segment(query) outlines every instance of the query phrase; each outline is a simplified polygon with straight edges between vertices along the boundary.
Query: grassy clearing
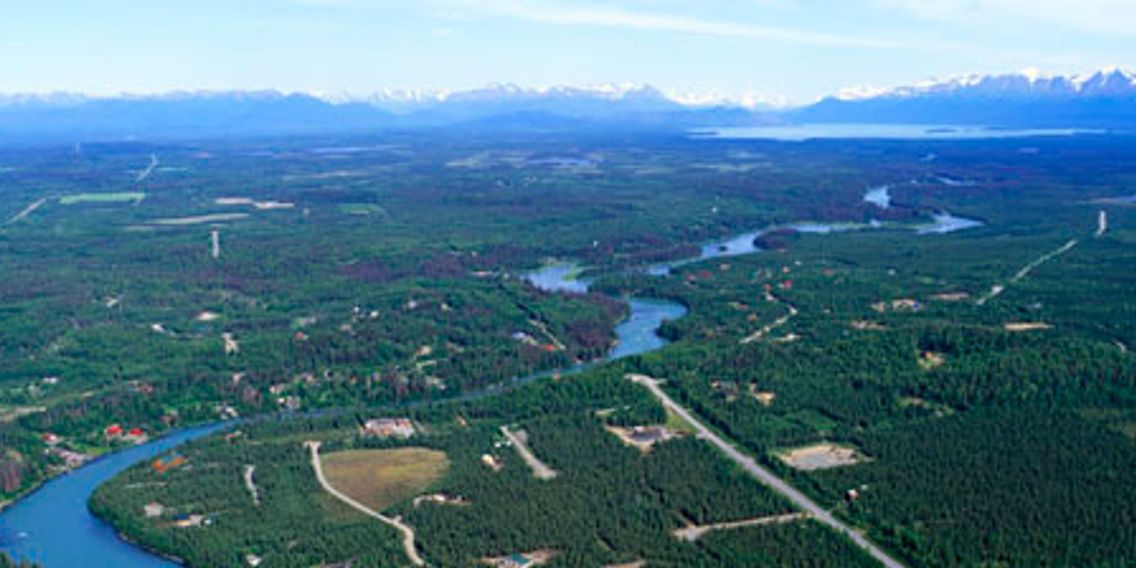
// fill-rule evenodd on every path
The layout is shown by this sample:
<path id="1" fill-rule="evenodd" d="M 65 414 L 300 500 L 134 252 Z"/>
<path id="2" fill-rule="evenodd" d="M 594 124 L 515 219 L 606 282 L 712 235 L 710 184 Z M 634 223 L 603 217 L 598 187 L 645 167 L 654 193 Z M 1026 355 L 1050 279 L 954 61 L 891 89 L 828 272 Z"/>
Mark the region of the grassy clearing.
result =
<path id="1" fill-rule="evenodd" d="M 228 213 L 226 214 L 210 214 L 206 215 L 177 218 L 164 218 L 151 221 L 150 225 L 177 226 L 234 221 L 245 219 L 250 216 L 245 213 Z"/>
<path id="2" fill-rule="evenodd" d="M 673 433 L 691 435 L 695 433 L 693 426 L 684 419 L 671 411 L 672 410 L 666 409 L 666 420 L 664 425 L 667 430 Z"/>
<path id="3" fill-rule="evenodd" d="M 322 456 L 322 466 L 328 481 L 335 488 L 376 511 L 381 511 L 418 494 L 438 480 L 450 465 L 445 453 L 423 448 L 402 448 L 385 450 L 354 450 L 330 453 Z"/>
<path id="4" fill-rule="evenodd" d="M 63 205 L 68 205 L 88 203 L 110 203 L 137 202 L 141 201 L 145 198 L 146 194 L 142 192 L 113 192 L 109 193 L 83 193 L 64 196 L 59 199 L 59 203 Z"/>

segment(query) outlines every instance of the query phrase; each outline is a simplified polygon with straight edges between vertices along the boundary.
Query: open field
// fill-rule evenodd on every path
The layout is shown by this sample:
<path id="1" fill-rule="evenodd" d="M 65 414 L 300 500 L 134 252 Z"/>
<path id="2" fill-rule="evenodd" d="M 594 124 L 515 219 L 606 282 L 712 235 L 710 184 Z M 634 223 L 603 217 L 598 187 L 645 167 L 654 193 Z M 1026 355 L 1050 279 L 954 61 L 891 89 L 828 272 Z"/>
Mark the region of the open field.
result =
<path id="1" fill-rule="evenodd" d="M 70 205 L 90 203 L 110 203 L 141 202 L 147 195 L 142 192 L 111 192 L 107 193 L 85 193 L 66 195 L 59 198 L 59 203 L 63 205 Z"/>
<path id="2" fill-rule="evenodd" d="M 807 471 L 854 465 L 863 461 L 855 449 L 831 444 L 818 444 L 805 447 L 786 450 L 777 457 L 790 466 L 798 470 Z"/>
<path id="3" fill-rule="evenodd" d="M 374 510 L 380 511 L 412 498 L 438 480 L 448 468 L 448 460 L 444 453 L 423 448 L 401 448 L 386 450 L 354 450 L 326 453 L 321 456 L 322 465 L 329 482 L 334 487 Z"/>
<path id="4" fill-rule="evenodd" d="M 171 218 L 163 218 L 150 221 L 150 224 L 162 226 L 178 226 L 225 222 L 247 219 L 251 216 L 246 213 L 219 213 L 217 214 L 211 214 L 195 216 Z"/>

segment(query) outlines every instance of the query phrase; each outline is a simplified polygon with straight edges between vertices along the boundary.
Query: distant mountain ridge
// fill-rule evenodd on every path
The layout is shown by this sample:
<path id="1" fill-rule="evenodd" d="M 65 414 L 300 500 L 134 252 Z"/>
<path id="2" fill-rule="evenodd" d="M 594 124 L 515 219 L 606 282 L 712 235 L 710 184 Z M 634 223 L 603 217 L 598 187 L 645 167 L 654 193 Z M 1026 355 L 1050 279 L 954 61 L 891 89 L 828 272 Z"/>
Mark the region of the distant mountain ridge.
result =
<path id="1" fill-rule="evenodd" d="M 1112 128 L 1136 128 L 1136 74 L 1121 69 L 1111 68 L 1080 76 L 1045 75 L 1034 71 L 996 75 L 974 75 L 890 89 L 850 89 L 812 105 L 790 112 L 793 120 L 803 122 L 870 123 L 977 124 L 996 126 L 1070 126 Z"/>
<path id="2" fill-rule="evenodd" d="M 987 125 L 997 127 L 1085 127 L 1136 129 L 1136 74 L 1118 69 L 1108 69 L 1080 76 L 1051 76 L 1032 71 L 997 75 L 974 75 L 889 89 L 849 89 L 810 105 L 780 110 L 758 106 L 751 95 L 741 102 L 712 95 L 669 95 L 647 85 L 631 84 L 529 88 L 503 82 L 468 91 L 388 90 L 365 97 L 330 97 L 273 91 L 190 91 L 161 94 L 96 97 L 70 93 L 0 95 L 0 141 L 12 142 L 210 138 L 375 132 L 383 129 L 455 126 L 474 128 L 532 128 L 613 127 L 665 129 L 787 123 L 887 123 Z"/>

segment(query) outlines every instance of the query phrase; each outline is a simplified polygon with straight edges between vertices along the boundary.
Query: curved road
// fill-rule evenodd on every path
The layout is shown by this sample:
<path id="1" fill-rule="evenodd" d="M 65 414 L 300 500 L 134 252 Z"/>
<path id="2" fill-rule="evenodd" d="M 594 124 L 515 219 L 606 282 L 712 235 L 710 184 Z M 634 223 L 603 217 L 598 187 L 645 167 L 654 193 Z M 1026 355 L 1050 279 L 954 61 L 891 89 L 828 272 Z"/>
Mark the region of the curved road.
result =
<path id="1" fill-rule="evenodd" d="M 754 459 L 744 454 L 698 421 L 688 410 L 674 402 L 659 386 L 660 381 L 646 375 L 628 374 L 628 379 L 647 388 L 668 409 L 687 421 L 697 432 L 698 437 L 710 442 L 764 485 L 788 499 L 805 512 L 811 515 L 820 522 L 842 533 L 886 567 L 891 568 L 903 568 L 903 564 L 893 558 L 859 532 L 836 518 L 828 511 L 786 482 L 758 464 Z"/>
<path id="2" fill-rule="evenodd" d="M 321 443 L 317 441 L 308 441 L 303 444 L 310 450 L 312 466 L 319 482 L 326 491 L 353 508 L 386 524 L 400 531 L 403 535 L 403 546 L 408 559 L 416 566 L 425 566 L 426 564 L 417 552 L 415 545 L 415 534 L 413 528 L 398 519 L 385 516 L 369 508 L 334 488 L 326 479 L 323 472 L 318 451 Z"/>

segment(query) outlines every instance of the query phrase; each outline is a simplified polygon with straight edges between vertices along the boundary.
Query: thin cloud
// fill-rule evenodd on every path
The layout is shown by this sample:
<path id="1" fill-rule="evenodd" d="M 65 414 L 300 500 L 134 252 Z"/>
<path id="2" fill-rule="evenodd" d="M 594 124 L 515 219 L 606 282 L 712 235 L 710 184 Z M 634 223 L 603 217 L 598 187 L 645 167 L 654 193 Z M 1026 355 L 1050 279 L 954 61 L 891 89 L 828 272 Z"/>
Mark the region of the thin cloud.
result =
<path id="1" fill-rule="evenodd" d="M 826 47 L 845 47 L 902 50 L 906 49 L 925 50 L 955 49 L 960 46 L 940 42 L 912 41 L 821 32 L 784 27 L 706 19 L 679 15 L 601 6 L 570 6 L 557 3 L 538 1 L 470 0 L 427 0 L 421 4 L 436 15 L 450 17 L 473 14 L 505 17 L 534 23 L 561 26 L 597 27 L 666 32 L 711 37 L 752 39 Z M 384 0 L 292 0 L 310 6 L 333 6 L 363 8 L 397 8 L 399 4 Z"/>
<path id="2" fill-rule="evenodd" d="M 1055 25 L 1060 28 L 1125 36 L 1136 35 L 1136 12 L 1133 8 L 1132 0 L 871 0 L 878 6 L 897 9 L 926 20 L 994 25 L 1016 22 L 1042 23 Z"/>

